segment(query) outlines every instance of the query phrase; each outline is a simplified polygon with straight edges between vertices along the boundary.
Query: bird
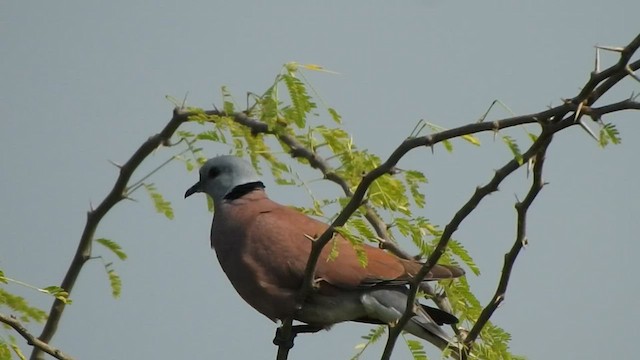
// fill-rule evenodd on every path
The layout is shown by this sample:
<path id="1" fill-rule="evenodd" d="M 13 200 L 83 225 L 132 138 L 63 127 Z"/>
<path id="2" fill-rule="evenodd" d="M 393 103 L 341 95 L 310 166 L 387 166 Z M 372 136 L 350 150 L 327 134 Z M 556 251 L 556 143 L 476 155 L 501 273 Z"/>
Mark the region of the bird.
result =
<path id="1" fill-rule="evenodd" d="M 362 250 L 366 255 L 367 265 L 362 265 L 352 245 L 339 234 L 335 234 L 331 244 L 325 246 L 317 263 L 314 281 L 315 287 L 300 308 L 296 304 L 296 297 L 303 282 L 305 269 L 314 238 L 320 236 L 329 226 L 288 206 L 282 205 L 270 199 L 265 192 L 265 186 L 250 163 L 237 156 L 223 155 L 208 159 L 199 170 L 199 180 L 185 192 L 185 198 L 197 193 L 205 193 L 213 199 L 214 211 L 210 240 L 222 269 L 239 295 L 253 308 L 276 323 L 292 316 L 301 323 L 302 332 L 313 332 L 329 328 L 335 324 L 348 321 L 392 325 L 405 313 L 410 281 L 423 265 L 418 260 L 400 258 L 377 247 L 363 243 Z M 443 350 L 456 344 L 440 325 L 454 324 L 459 320 L 448 312 L 416 302 L 413 315 L 403 330 L 428 341 Z M 464 270 L 456 266 L 436 264 L 425 277 L 425 281 L 456 278 L 465 274 Z M 337 256 L 329 258 L 333 250 L 337 250 Z"/>

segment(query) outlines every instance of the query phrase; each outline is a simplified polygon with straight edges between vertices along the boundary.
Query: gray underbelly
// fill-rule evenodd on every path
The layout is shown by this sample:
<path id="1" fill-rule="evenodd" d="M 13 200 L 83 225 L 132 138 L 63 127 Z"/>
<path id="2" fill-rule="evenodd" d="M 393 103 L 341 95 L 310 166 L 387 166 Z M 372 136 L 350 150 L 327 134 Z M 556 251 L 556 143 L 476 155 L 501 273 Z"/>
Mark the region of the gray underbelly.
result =
<path id="1" fill-rule="evenodd" d="M 346 292 L 337 296 L 327 296 L 316 294 L 312 295 L 310 299 L 304 305 L 296 319 L 309 324 L 330 325 L 336 323 L 362 318 L 367 315 L 366 310 L 361 301 L 360 296 L 357 292 Z"/>

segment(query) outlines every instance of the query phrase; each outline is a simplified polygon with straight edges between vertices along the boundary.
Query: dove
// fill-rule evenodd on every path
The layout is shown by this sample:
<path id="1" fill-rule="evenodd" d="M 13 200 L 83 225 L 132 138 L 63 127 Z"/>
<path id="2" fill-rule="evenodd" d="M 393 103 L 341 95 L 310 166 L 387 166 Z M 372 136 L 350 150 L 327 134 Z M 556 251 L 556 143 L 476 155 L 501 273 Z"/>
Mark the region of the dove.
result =
<path id="1" fill-rule="evenodd" d="M 307 324 L 301 332 L 313 332 L 329 328 L 335 324 L 348 321 L 375 324 L 394 324 L 406 310 L 409 282 L 422 266 L 419 261 L 400 258 L 377 247 L 363 244 L 360 251 L 366 254 L 366 267 L 361 263 L 355 249 L 347 240 L 337 233 L 329 244 L 323 249 L 315 271 L 314 289 L 300 308 L 296 308 L 296 297 L 301 287 L 313 239 L 320 236 L 329 226 L 288 206 L 279 204 L 268 197 L 263 184 L 251 164 L 236 156 L 227 155 L 210 158 L 199 170 L 199 181 L 186 191 L 185 198 L 197 193 L 205 193 L 213 199 L 214 215 L 210 237 L 212 247 L 224 272 L 239 295 L 253 308 L 274 322 L 282 321 L 292 316 L 298 321 Z M 444 324 L 454 324 L 459 320 L 450 313 L 415 302 L 413 316 L 403 330 L 428 341 L 441 349 L 454 344 L 450 336 L 440 327 Z M 425 281 L 456 278 L 465 274 L 462 268 L 438 264 L 425 276 Z M 337 256 L 329 257 L 332 251 L 337 252 Z"/>

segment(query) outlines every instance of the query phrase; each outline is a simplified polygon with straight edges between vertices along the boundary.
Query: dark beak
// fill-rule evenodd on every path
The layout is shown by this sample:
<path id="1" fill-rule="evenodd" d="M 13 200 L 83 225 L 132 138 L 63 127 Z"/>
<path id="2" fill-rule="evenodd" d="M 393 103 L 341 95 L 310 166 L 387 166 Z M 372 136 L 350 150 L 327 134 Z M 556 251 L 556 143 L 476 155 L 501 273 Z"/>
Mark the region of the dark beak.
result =
<path id="1" fill-rule="evenodd" d="M 184 197 L 186 198 L 190 196 L 195 193 L 202 192 L 201 185 L 201 184 L 202 183 L 198 182 L 195 184 L 186 191 Z"/>

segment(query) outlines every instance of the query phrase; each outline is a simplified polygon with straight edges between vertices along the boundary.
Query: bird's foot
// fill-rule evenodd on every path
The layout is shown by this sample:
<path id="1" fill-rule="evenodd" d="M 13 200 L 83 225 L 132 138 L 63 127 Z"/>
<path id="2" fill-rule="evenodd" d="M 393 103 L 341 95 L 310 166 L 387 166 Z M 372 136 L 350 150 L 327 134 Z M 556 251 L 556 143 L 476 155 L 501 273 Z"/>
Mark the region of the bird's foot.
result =
<path id="1" fill-rule="evenodd" d="M 294 340 L 297 335 L 301 333 L 315 333 L 325 328 L 321 326 L 311 325 L 304 324 L 306 325 L 296 325 L 292 326 L 290 335 L 288 336 L 285 335 L 281 327 L 277 328 L 275 336 L 273 340 L 274 345 L 280 347 L 284 347 L 288 349 L 293 348 L 294 344 Z"/>
<path id="2" fill-rule="evenodd" d="M 273 344 L 279 347 L 283 347 L 287 349 L 289 349 L 293 348 L 294 344 L 294 342 L 295 334 L 291 333 L 290 337 L 285 335 L 284 334 L 281 327 L 280 327 L 278 328 L 277 328 L 275 336 L 273 340 Z"/>

